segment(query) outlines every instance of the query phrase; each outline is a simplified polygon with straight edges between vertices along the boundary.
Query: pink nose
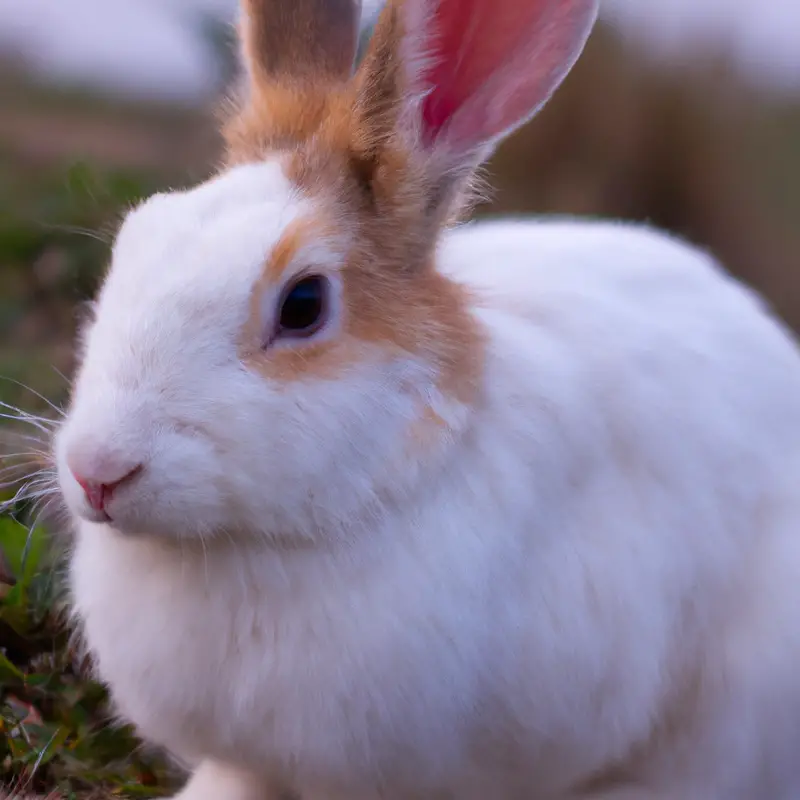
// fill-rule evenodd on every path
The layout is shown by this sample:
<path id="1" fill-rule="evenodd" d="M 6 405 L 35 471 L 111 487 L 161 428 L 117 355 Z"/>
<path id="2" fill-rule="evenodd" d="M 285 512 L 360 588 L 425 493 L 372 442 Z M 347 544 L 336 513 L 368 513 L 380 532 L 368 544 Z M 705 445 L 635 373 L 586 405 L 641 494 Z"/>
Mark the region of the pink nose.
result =
<path id="1" fill-rule="evenodd" d="M 139 465 L 134 468 L 121 477 L 112 481 L 103 482 L 84 477 L 73 471 L 74 478 L 84 491 L 87 500 L 91 508 L 97 511 L 104 511 L 114 492 L 120 485 L 128 481 L 137 475 L 141 470 L 143 466 Z"/>

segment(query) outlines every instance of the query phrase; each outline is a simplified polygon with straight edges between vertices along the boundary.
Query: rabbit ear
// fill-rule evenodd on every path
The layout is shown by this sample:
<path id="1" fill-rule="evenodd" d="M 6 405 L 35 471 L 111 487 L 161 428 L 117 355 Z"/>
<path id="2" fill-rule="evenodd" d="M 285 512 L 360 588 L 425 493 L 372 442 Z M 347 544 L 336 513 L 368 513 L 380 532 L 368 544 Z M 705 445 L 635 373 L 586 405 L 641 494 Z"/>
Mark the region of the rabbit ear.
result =
<path id="1" fill-rule="evenodd" d="M 361 11 L 361 0 L 242 0 L 242 37 L 245 63 L 254 87 L 275 82 L 296 81 L 323 83 L 348 80 L 352 72 L 357 48 Z"/>
<path id="2" fill-rule="evenodd" d="M 596 20 L 599 0 L 388 0 L 363 66 L 364 71 L 361 104 L 365 123 L 376 118 L 385 135 L 388 111 L 393 108 L 396 124 L 410 113 L 423 147 L 438 154 L 455 165 L 460 161 L 481 161 L 498 142 L 540 110 L 570 70 L 580 54 Z"/>
<path id="3" fill-rule="evenodd" d="M 598 10 L 598 0 L 438 0 L 434 5 L 428 48 L 430 61 L 422 77 L 431 90 L 422 104 L 422 134 L 428 146 L 440 143 L 458 154 L 496 143 L 534 115 L 551 96 L 576 62 L 594 25 Z"/>

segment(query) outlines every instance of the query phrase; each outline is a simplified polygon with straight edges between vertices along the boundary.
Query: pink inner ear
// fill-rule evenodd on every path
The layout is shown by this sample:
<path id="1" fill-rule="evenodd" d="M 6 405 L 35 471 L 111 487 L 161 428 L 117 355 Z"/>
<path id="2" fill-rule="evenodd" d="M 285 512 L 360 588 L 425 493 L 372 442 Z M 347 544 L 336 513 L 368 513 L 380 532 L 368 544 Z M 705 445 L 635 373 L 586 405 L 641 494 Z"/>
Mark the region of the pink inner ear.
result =
<path id="1" fill-rule="evenodd" d="M 478 147 L 508 132 L 533 114 L 556 88 L 577 57 L 594 22 L 597 0 L 433 0 L 434 10 L 429 47 L 431 66 L 422 79 L 431 90 L 423 104 L 423 130 L 427 144 L 433 144 L 445 133 L 448 144 L 461 148 Z"/>

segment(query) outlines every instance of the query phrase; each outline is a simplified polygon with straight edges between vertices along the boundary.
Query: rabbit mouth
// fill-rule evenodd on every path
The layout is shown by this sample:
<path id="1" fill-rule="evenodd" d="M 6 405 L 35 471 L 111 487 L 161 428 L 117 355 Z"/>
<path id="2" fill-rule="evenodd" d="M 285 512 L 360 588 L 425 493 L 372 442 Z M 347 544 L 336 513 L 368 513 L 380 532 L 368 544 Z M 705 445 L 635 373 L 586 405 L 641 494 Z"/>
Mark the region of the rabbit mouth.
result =
<path id="1" fill-rule="evenodd" d="M 106 510 L 95 510 L 90 508 L 88 509 L 84 507 L 80 509 L 79 514 L 81 518 L 88 522 L 113 524 L 113 519 Z"/>

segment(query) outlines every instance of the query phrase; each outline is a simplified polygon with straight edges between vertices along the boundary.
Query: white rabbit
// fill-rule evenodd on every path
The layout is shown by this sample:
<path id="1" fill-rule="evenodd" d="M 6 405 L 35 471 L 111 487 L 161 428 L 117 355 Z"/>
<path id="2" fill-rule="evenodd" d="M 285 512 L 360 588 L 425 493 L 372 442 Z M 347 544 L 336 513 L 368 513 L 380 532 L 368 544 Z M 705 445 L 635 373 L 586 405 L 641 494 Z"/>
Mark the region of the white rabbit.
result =
<path id="1" fill-rule="evenodd" d="M 248 77 L 225 129 L 229 150 L 225 170 L 198 189 L 153 197 L 131 213 L 121 229 L 83 350 L 71 407 L 55 446 L 61 486 L 78 528 L 70 571 L 75 611 L 120 713 L 148 739 L 197 767 L 184 800 L 274 800 L 290 790 L 312 800 L 794 800 L 800 796 L 800 357 L 790 337 L 756 296 L 726 276 L 708 255 L 644 227 L 578 221 L 453 224 L 469 197 L 470 177 L 495 144 L 543 104 L 578 57 L 596 16 L 596 0 L 392 0 L 383 12 L 365 58 L 352 76 L 359 8 L 353 0 L 245 0 L 242 30 Z"/>

